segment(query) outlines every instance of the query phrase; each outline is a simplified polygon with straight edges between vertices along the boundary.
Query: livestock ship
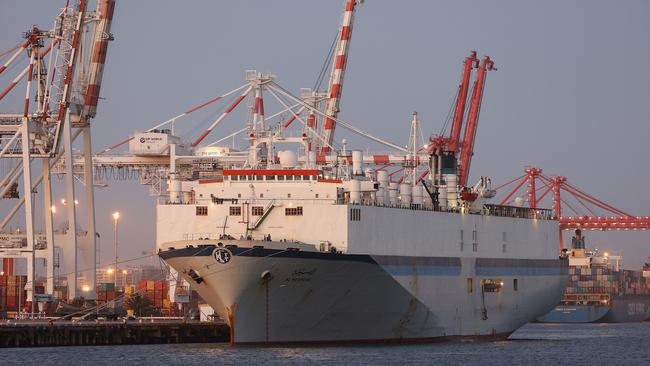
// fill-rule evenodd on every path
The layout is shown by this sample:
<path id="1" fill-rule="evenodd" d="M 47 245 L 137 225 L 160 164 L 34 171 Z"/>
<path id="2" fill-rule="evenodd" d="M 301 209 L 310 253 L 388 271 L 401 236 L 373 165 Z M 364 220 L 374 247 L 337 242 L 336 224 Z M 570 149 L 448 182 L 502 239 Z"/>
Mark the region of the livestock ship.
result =
<path id="1" fill-rule="evenodd" d="M 621 256 L 602 251 L 585 248 L 585 239 L 580 230 L 576 230 L 569 256 L 569 277 L 568 285 L 560 302 L 552 311 L 537 320 L 541 322 L 556 323 L 626 322 L 636 322 L 650 319 L 650 262 L 640 271 L 620 269 Z"/>
<path id="2" fill-rule="evenodd" d="M 559 302 L 567 282 L 568 262 L 558 251 L 559 224 L 551 210 L 494 205 L 488 202 L 495 194 L 489 178 L 482 177 L 472 186 L 467 181 L 486 73 L 494 68 L 489 56 L 479 60 L 473 51 L 465 61 L 450 134 L 433 136 L 425 144 L 417 116 L 414 112 L 407 147 L 371 135 L 338 118 L 340 96 L 357 0 L 346 0 L 343 20 L 333 52 L 329 89 L 325 92 L 302 89 L 298 98 L 277 85 L 273 75 L 250 71 L 246 73 L 247 85 L 235 90 L 245 90 L 191 146 L 161 141 L 179 141 L 167 131 L 139 133 L 129 140 L 134 155 L 156 154 L 170 156 L 167 194 L 156 205 L 156 239 L 160 257 L 230 325 L 232 344 L 273 343 L 420 342 L 462 338 L 503 339 L 523 325 L 550 311 Z M 245 129 L 246 149 L 218 145 L 224 138 L 204 148 L 198 144 L 246 97 L 250 108 Z M 390 148 L 392 152 L 375 154 L 349 148 L 345 140 L 339 145 L 332 139 L 335 125 Z M 264 114 L 264 95 L 274 97 L 291 118 L 271 124 Z M 287 130 L 293 121 L 300 128 L 296 135 Z"/>
<path id="3" fill-rule="evenodd" d="M 377 342 L 427 341 L 466 338 L 503 339 L 524 324 L 550 311 L 561 298 L 568 276 L 568 260 L 558 255 L 558 224 L 550 210 L 494 205 L 487 203 L 494 194 L 488 178 L 482 178 L 470 189 L 458 185 L 456 170 L 439 164 L 438 150 L 421 154 L 421 146 L 413 146 L 413 153 L 385 158 L 403 164 L 409 172 L 401 183 L 390 181 L 388 170 L 369 168 L 377 156 L 365 156 L 361 150 L 341 151 L 328 162 L 318 164 L 312 157 L 305 142 L 302 156 L 292 150 L 282 150 L 272 157 L 274 139 L 260 138 L 258 131 L 248 151 L 238 152 L 222 148 L 209 169 L 171 175 L 167 197 L 156 205 L 156 233 L 160 256 L 230 325 L 232 343 Z M 415 156 L 431 170 L 419 182 Z M 171 145 L 171 165 L 193 158 L 175 156 Z M 137 136 L 133 141 L 151 141 Z M 202 155 L 211 150 L 207 148 L 196 153 Z M 412 123 L 417 126 L 416 114 Z"/>

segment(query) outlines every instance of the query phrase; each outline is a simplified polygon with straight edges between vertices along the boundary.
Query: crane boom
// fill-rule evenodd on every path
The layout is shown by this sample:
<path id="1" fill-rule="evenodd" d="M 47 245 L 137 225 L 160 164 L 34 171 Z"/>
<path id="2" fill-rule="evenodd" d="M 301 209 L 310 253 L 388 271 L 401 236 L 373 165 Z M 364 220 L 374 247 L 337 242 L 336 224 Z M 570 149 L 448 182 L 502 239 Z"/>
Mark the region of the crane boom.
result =
<path id="1" fill-rule="evenodd" d="M 476 79 L 474 83 L 471 99 L 467 123 L 464 133 L 464 137 L 462 143 L 459 177 L 459 185 L 465 186 L 468 178 L 477 126 L 483 94 L 485 84 L 486 72 L 495 69 L 493 61 L 486 55 L 478 69 Z"/>
<path id="2" fill-rule="evenodd" d="M 344 14 L 336 46 L 336 55 L 333 60 L 330 77 L 330 83 L 328 93 L 329 99 L 327 100 L 325 112 L 326 115 L 323 130 L 323 138 L 327 143 L 321 147 L 321 154 L 328 154 L 333 141 L 337 115 L 338 115 L 344 76 L 346 68 L 350 42 L 353 26 L 355 9 L 360 0 L 346 0 Z"/>
<path id="3" fill-rule="evenodd" d="M 96 113 L 106 57 L 108 44 L 113 38 L 110 32 L 115 5 L 115 0 L 99 0 L 98 5 L 97 14 L 99 19 L 97 25 L 94 27 L 92 41 L 93 43 L 90 52 L 91 57 L 89 65 L 87 87 L 84 98 L 84 102 L 82 119 L 86 119 L 95 117 Z"/>
<path id="4" fill-rule="evenodd" d="M 469 56 L 465 59 L 464 64 L 462 79 L 460 84 L 453 117 L 453 121 L 450 136 L 449 151 L 456 152 L 458 148 L 462 126 L 469 87 L 472 69 L 478 67 L 478 60 L 476 51 L 471 51 Z"/>

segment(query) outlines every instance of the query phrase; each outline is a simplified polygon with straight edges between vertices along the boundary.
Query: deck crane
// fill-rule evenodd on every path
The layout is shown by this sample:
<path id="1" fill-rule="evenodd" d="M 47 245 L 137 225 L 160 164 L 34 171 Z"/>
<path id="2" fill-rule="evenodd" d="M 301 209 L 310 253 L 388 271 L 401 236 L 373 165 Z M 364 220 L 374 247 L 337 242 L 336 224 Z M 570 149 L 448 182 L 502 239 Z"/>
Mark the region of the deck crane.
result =
<path id="1" fill-rule="evenodd" d="M 458 182 L 460 186 L 466 186 L 473 152 L 475 138 L 485 84 L 486 73 L 490 70 L 495 70 L 494 63 L 489 56 L 485 56 L 480 65 L 477 72 L 477 76 L 474 84 L 471 98 L 467 123 L 465 128 L 459 165 L 459 177 Z"/>
<path id="2" fill-rule="evenodd" d="M 335 56 L 332 64 L 328 94 L 329 98 L 326 103 L 325 112 L 326 115 L 323 127 L 323 137 L 327 144 L 320 144 L 320 152 L 323 156 L 329 154 L 333 140 L 336 124 L 336 120 L 339 110 L 341 94 L 346 67 L 356 7 L 363 0 L 346 0 L 344 14 L 335 49 Z"/>
<path id="3" fill-rule="evenodd" d="M 473 189 L 467 188 L 467 182 L 479 115 L 485 83 L 486 71 L 495 70 L 493 61 L 487 56 L 479 63 L 476 52 L 472 50 L 464 62 L 462 75 L 455 103 L 451 130 L 449 135 L 442 134 L 431 136 L 427 151 L 432 155 L 429 169 L 434 187 L 439 196 L 440 202 L 444 204 L 448 202 L 452 208 L 462 203 L 458 198 L 469 203 L 475 201 L 476 192 L 469 192 Z M 468 94 L 473 69 L 478 69 L 469 102 L 469 107 L 464 127 L 464 120 Z M 487 193 L 489 190 L 489 180 L 482 178 L 481 184 Z M 464 129 L 463 141 L 460 140 L 460 136 Z M 459 197 L 459 187 L 461 193 Z"/>
<path id="4" fill-rule="evenodd" d="M 469 56 L 465 59 L 464 63 L 462 79 L 459 85 L 458 93 L 455 108 L 448 146 L 448 151 L 455 153 L 458 149 L 464 116 L 472 69 L 477 68 L 479 60 L 478 62 L 476 51 L 471 51 Z"/>

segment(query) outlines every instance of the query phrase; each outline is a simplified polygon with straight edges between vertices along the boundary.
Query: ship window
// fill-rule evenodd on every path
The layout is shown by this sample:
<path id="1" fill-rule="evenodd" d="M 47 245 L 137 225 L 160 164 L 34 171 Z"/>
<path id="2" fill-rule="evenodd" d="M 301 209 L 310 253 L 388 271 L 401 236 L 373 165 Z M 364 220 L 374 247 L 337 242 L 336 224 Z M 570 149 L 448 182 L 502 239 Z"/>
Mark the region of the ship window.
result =
<path id="1" fill-rule="evenodd" d="M 267 175 L 266 178 L 267 181 L 271 180 L 275 180 L 275 175 Z"/>
<path id="2" fill-rule="evenodd" d="M 468 293 L 472 293 L 473 291 L 473 279 L 471 278 L 467 278 L 467 291 Z"/>
<path id="3" fill-rule="evenodd" d="M 350 220 L 353 221 L 360 221 L 361 219 L 361 213 L 359 208 L 354 208 L 350 209 Z"/>
<path id="4" fill-rule="evenodd" d="M 483 292 L 497 292 L 495 293 L 501 292 L 502 289 L 504 284 L 502 280 L 500 279 L 495 279 L 489 278 L 491 279 L 483 279 L 481 280 L 481 284 Z"/>
<path id="5" fill-rule="evenodd" d="M 241 177 L 240 175 L 240 180 L 245 181 L 248 179 L 247 176 L 242 175 Z"/>
<path id="6" fill-rule="evenodd" d="M 310 176 L 308 175 L 303 175 L 302 178 L 304 180 L 308 180 L 306 181 L 310 180 Z"/>
<path id="7" fill-rule="evenodd" d="M 477 232 L 477 230 L 473 230 L 472 235 L 473 245 L 472 247 L 474 252 L 477 252 L 478 248 L 477 237 L 478 237 Z"/>
<path id="8" fill-rule="evenodd" d="M 288 193 L 287 196 L 287 198 L 291 198 L 291 193 Z"/>
<path id="9" fill-rule="evenodd" d="M 255 178 L 255 180 L 260 180 L 260 181 L 264 179 L 264 176 L 258 175 L 256 175 Z"/>
<path id="10" fill-rule="evenodd" d="M 319 194 L 317 192 L 315 195 L 315 198 L 319 198 Z"/>
<path id="11" fill-rule="evenodd" d="M 286 180 L 294 180 L 294 177 L 291 175 L 287 175 L 286 178 Z"/>
<path id="12" fill-rule="evenodd" d="M 277 177 L 277 181 L 278 180 L 280 181 L 285 180 L 285 176 L 283 175 L 278 175 Z"/>
<path id="13" fill-rule="evenodd" d="M 238 181 L 239 179 L 239 177 L 237 176 L 232 176 L 230 177 L 231 181 Z"/>
<path id="14" fill-rule="evenodd" d="M 262 193 L 260 193 L 260 198 L 264 198 L 264 194 Z"/>
<path id="15" fill-rule="evenodd" d="M 298 180 L 296 181 L 302 180 L 302 177 L 299 175 L 297 175 L 293 177 L 294 180 Z"/>
<path id="16" fill-rule="evenodd" d="M 229 214 L 232 216 L 241 216 L 241 207 L 239 206 L 230 206 L 229 210 Z"/>
<path id="17" fill-rule="evenodd" d="M 460 251 L 462 252 L 464 249 L 464 232 L 461 228 L 460 233 Z"/>
<path id="18" fill-rule="evenodd" d="M 252 215 L 255 216 L 259 216 L 263 215 L 263 211 L 264 211 L 262 206 L 253 206 L 252 209 Z"/>
<path id="19" fill-rule="evenodd" d="M 516 279 L 513 279 L 513 287 L 514 291 L 518 291 L 518 279 L 514 278 Z"/>
<path id="20" fill-rule="evenodd" d="M 505 242 L 507 241 L 507 238 L 505 230 L 503 233 L 502 231 L 502 241 Z"/>
<path id="21" fill-rule="evenodd" d="M 302 206 L 299 206 L 295 207 L 289 207 L 285 208 L 285 216 L 302 216 L 303 214 L 303 208 Z"/>
<path id="22" fill-rule="evenodd" d="M 507 252 L 507 245 L 508 244 L 504 243 L 502 245 L 502 252 L 505 253 Z"/>
<path id="23" fill-rule="evenodd" d="M 206 206 L 196 206 L 196 216 L 207 216 L 208 214 L 208 207 Z"/>
<path id="24" fill-rule="evenodd" d="M 239 199 L 240 197 L 241 199 L 241 193 L 240 193 L 237 195 Z"/>

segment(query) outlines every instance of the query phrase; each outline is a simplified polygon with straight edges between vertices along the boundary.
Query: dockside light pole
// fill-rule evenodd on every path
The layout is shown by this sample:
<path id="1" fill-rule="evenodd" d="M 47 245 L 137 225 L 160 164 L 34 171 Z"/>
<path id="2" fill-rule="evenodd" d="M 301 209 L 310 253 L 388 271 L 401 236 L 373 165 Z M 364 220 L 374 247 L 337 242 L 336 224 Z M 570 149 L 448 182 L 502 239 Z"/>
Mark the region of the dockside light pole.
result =
<path id="1" fill-rule="evenodd" d="M 120 213 L 116 211 L 112 215 L 114 222 L 114 236 L 115 256 L 113 278 L 114 282 L 114 286 L 116 286 L 117 273 L 118 269 L 117 267 L 118 261 L 118 225 L 120 214 Z"/>

